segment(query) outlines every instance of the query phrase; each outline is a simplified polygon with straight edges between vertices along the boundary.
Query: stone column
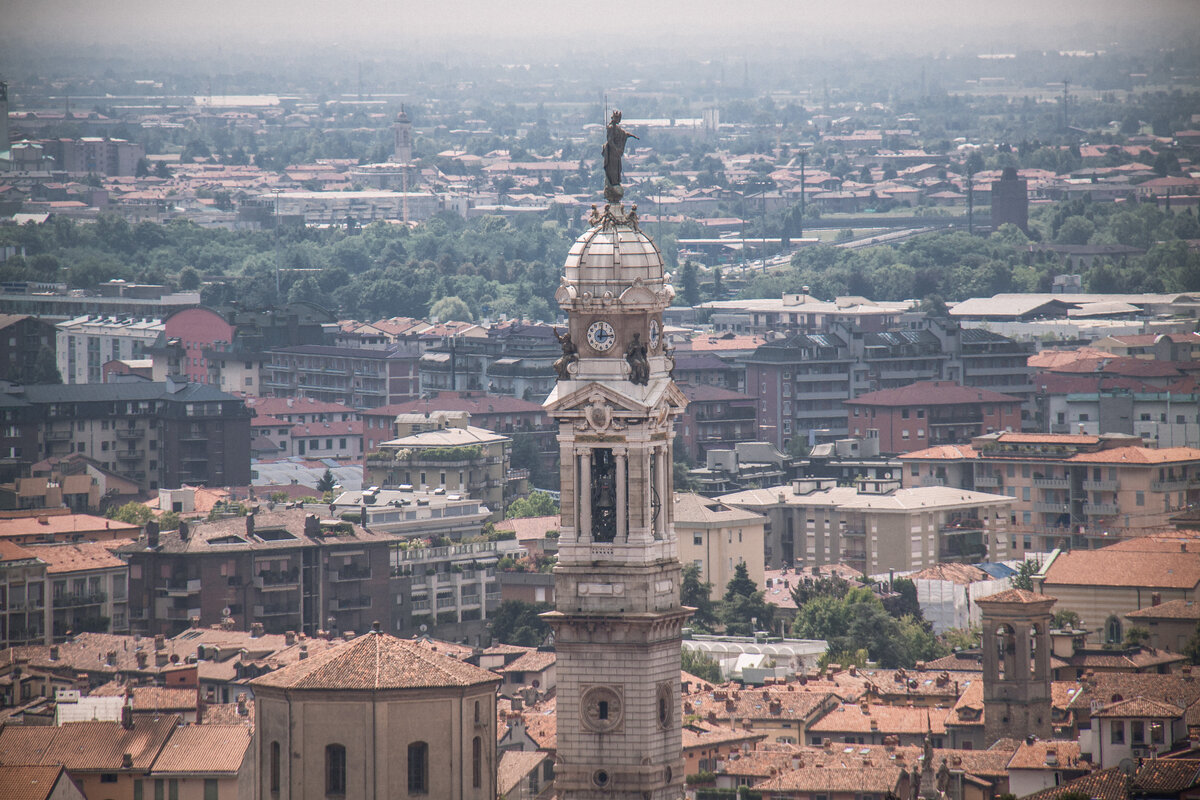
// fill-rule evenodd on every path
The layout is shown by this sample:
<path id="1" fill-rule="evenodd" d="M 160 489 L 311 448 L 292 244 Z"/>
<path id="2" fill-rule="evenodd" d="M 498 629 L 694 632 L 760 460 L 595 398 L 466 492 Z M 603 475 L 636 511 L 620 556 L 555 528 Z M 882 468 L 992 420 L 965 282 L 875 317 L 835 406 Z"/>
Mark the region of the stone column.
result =
<path id="1" fill-rule="evenodd" d="M 654 526 L 653 539 L 658 540 L 665 538 L 665 523 L 668 499 L 666 495 L 667 489 L 667 482 L 665 476 L 665 455 L 666 449 L 664 445 L 659 445 L 654 448 L 654 457 L 656 461 L 655 486 L 659 499 L 660 506 L 658 515 Z"/>
<path id="2" fill-rule="evenodd" d="M 591 452 L 589 448 L 583 448 L 577 456 L 579 462 L 577 490 L 578 520 L 577 543 L 592 542 L 591 497 Z"/>
<path id="3" fill-rule="evenodd" d="M 627 464 L 628 456 L 626 448 L 614 449 L 616 464 L 615 474 L 616 484 L 616 542 L 626 542 L 628 535 L 628 517 Z"/>

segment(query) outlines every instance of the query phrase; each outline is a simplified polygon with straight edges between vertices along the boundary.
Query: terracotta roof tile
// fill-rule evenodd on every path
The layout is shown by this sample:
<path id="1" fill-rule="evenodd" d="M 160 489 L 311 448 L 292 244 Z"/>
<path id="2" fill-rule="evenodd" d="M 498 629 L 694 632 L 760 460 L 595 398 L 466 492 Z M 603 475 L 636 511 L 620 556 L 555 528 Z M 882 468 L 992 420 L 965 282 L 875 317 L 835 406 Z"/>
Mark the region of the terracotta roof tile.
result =
<path id="1" fill-rule="evenodd" d="M 1178 599 L 1126 613 L 1126 617 L 1130 619 L 1159 619 L 1200 620 L 1200 605 L 1192 600 Z"/>
<path id="2" fill-rule="evenodd" d="M 933 735 L 945 735 L 945 711 L 914 707 L 901 707 L 876 704 L 866 705 L 866 714 L 858 704 L 847 704 L 840 706 L 809 726 L 808 730 L 813 733 L 852 734 L 877 732 L 881 736 L 889 733 L 915 735 L 923 735 L 931 725 Z"/>
<path id="3" fill-rule="evenodd" d="M 966 387 L 951 381 L 920 381 L 907 386 L 865 393 L 851 400 L 844 401 L 844 405 L 883 406 L 921 406 L 1005 403 L 1021 403 L 1021 398 L 981 388 Z"/>
<path id="4" fill-rule="evenodd" d="M 1057 769 L 1079 763 L 1082 749 L 1077 741 L 1045 741 L 1035 740 L 1031 742 L 1021 742 L 1017 750 L 1012 756 L 1008 764 L 1008 769 Z M 1053 751 L 1053 763 L 1047 763 L 1048 753 Z"/>
<path id="5" fill-rule="evenodd" d="M 987 602 L 1016 604 L 1041 603 L 1055 599 L 1033 592 L 1020 589 L 1009 589 L 998 593 L 976 599 L 976 602 Z"/>
<path id="6" fill-rule="evenodd" d="M 497 773 L 497 793 L 501 796 L 507 796 L 514 791 L 525 777 L 534 770 L 539 768 L 542 762 L 550 757 L 548 753 L 540 751 L 521 751 L 511 750 L 505 752 L 501 755 Z"/>
<path id="7" fill-rule="evenodd" d="M 1089 551 L 1076 550 L 1059 554 L 1046 571 L 1044 586 L 1051 593 L 1057 585 L 1118 586 L 1194 590 L 1200 582 L 1200 552 L 1186 553 L 1141 552 L 1103 548 Z"/>
<path id="8" fill-rule="evenodd" d="M 59 765 L 37 766 L 20 766 L 0 765 L 0 785 L 3 789 L 2 795 L 5 800 L 49 800 L 60 780 L 72 780 L 63 773 L 63 767 Z"/>
<path id="9" fill-rule="evenodd" d="M 1185 447 L 1151 448 L 1146 447 L 1129 446 L 1106 449 L 1095 452 L 1077 454 L 1065 460 L 1072 462 L 1115 464 L 1158 464 L 1200 461 L 1200 449 Z"/>
<path id="10" fill-rule="evenodd" d="M 49 729 L 35 727 L 9 726 L 0 731 L 0 763 L 61 764 L 70 771 L 118 771 L 122 769 L 124 753 L 133 756 L 133 770 L 148 771 L 181 718 L 175 714 L 159 717 L 138 717 L 130 730 L 115 722 L 76 722 Z"/>
<path id="11" fill-rule="evenodd" d="M 501 680 L 494 673 L 429 650 L 408 640 L 402 640 L 385 633 L 370 633 L 251 681 L 251 686 L 297 689 L 396 689 L 486 685 Z"/>
<path id="12" fill-rule="evenodd" d="M 524 654 L 498 671 L 505 673 L 522 672 L 540 672 L 554 665 L 556 661 L 556 654 L 552 652 L 535 651 Z"/>
<path id="13" fill-rule="evenodd" d="M 126 567 L 126 562 L 111 552 L 113 548 L 134 543 L 131 539 L 118 539 L 100 542 L 87 542 L 55 544 L 27 544 L 26 548 L 48 564 L 47 573 L 54 574 Z"/>
<path id="14" fill-rule="evenodd" d="M 205 724 L 180 727 L 175 729 L 155 761 L 150 772 L 155 775 L 167 773 L 218 773 L 235 774 L 242 768 L 253 735 L 249 726 Z"/>
<path id="15" fill-rule="evenodd" d="M 1170 718 L 1183 717 L 1184 709 L 1173 703 L 1164 702 L 1142 697 L 1136 697 L 1109 704 L 1097 709 L 1092 712 L 1092 717 L 1119 718 L 1144 717 L 1157 717 Z"/>

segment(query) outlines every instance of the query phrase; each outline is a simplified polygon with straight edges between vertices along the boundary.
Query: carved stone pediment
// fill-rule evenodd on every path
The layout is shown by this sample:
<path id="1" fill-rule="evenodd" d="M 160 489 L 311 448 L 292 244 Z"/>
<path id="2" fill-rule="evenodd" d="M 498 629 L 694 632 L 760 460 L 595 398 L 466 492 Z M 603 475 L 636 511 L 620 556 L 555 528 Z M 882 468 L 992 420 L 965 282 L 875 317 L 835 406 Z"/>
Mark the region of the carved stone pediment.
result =
<path id="1" fill-rule="evenodd" d="M 625 417 L 647 418 L 652 416 L 660 406 L 665 406 L 668 414 L 681 412 L 687 405 L 686 398 L 670 379 L 658 378 L 652 380 L 644 387 L 627 384 L 623 386 L 589 381 L 560 381 L 543 404 L 547 413 L 558 418 L 578 417 L 582 420 L 588 413 L 588 407 L 600 402 L 609 406 L 614 419 Z"/>

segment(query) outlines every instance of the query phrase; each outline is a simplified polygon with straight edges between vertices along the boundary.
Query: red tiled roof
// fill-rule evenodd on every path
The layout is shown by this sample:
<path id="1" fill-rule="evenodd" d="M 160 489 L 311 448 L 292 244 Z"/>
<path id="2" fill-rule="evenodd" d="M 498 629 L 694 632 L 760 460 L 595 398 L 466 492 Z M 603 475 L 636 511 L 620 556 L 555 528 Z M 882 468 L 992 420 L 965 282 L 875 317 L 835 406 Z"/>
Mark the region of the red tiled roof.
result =
<path id="1" fill-rule="evenodd" d="M 2 797 L 6 800 L 47 800 L 57 794 L 55 790 L 61 780 L 72 780 L 63 773 L 63 767 L 59 765 L 36 766 L 30 765 L 0 765 L 0 787 L 3 787 Z"/>
<path id="2" fill-rule="evenodd" d="M 56 544 L 27 544 L 26 549 L 48 564 L 47 573 L 54 574 L 103 569 L 121 568 L 126 566 L 126 562 L 111 552 L 113 548 L 134 543 L 132 539 L 119 539 L 101 542 L 87 542 Z"/>
<path id="3" fill-rule="evenodd" d="M 70 771 L 118 771 L 122 769 L 124 753 L 132 754 L 134 769 L 143 772 L 149 770 L 169 736 L 179 723 L 180 717 L 176 715 L 165 715 L 161 717 L 139 717 L 128 730 L 116 722 L 75 722 L 52 728 L 10 726 L 0 729 L 0 763 L 33 764 L 60 764 Z"/>
<path id="4" fill-rule="evenodd" d="M 1080 462 L 1114 464 L 1156 464 L 1200 461 L 1200 449 L 1180 447 L 1154 448 L 1131 446 L 1100 450 L 1095 452 L 1077 454 L 1066 460 L 1073 462 Z"/>
<path id="5" fill-rule="evenodd" d="M 900 459 L 929 459 L 946 460 L 975 459 L 978 455 L 977 451 L 970 445 L 941 445 L 921 450 L 913 451 L 899 456 Z"/>
<path id="6" fill-rule="evenodd" d="M 1172 553 L 1135 551 L 1104 548 L 1097 550 L 1076 550 L 1059 554 L 1046 571 L 1045 586 L 1050 590 L 1059 585 L 1096 586 L 1119 586 L 1194 590 L 1200 582 L 1200 553 Z"/>
<path id="7" fill-rule="evenodd" d="M 898 388 L 881 390 L 860 395 L 854 399 L 844 401 L 844 405 L 858 405 L 884 407 L 1010 403 L 1021 403 L 1020 398 L 985 389 L 965 387 L 952 381 L 922 381 Z"/>
<path id="8" fill-rule="evenodd" d="M 1130 619 L 1173 619 L 1195 621 L 1200 621 L 1200 605 L 1192 600 L 1179 599 L 1170 601 L 1129 612 L 1125 616 Z"/>
<path id="9" fill-rule="evenodd" d="M 434 652 L 408 640 L 402 640 L 385 633 L 370 633 L 250 681 L 252 686 L 319 690 L 390 689 L 475 686 L 501 681 L 494 673 Z"/>
<path id="10" fill-rule="evenodd" d="M 152 775 L 188 773 L 216 773 L 235 774 L 241 769 L 251 742 L 252 734 L 250 727 L 245 725 L 227 725 L 205 724 L 185 726 L 175 729 L 150 770 Z"/>
<path id="11" fill-rule="evenodd" d="M 992 595 L 975 599 L 977 603 L 986 602 L 1019 604 L 1034 603 L 1041 603 L 1056 599 L 1030 591 L 1012 588 Z"/>
<path id="12" fill-rule="evenodd" d="M 0 519 L 0 537 L 40 535 L 50 536 L 71 533 L 85 534 L 92 532 L 118 533 L 136 537 L 140 532 L 139 526 L 87 514 L 58 514 L 6 519 Z"/>

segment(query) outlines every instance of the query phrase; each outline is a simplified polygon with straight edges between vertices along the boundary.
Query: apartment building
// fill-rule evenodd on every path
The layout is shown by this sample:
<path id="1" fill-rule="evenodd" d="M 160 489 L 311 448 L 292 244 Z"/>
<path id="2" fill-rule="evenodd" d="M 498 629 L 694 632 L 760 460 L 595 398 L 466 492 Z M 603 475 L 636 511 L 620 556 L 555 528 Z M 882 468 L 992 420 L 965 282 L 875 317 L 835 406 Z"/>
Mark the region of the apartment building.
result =
<path id="1" fill-rule="evenodd" d="M 240 400 L 211 386 L 169 380 L 161 383 L 145 382 L 90 385 L 30 385 L 9 390 L 11 396 L 34 407 L 40 424 L 43 458 L 62 458 L 74 453 L 89 456 L 104 469 L 136 482 L 142 491 L 183 484 L 220 486 L 247 485 L 250 481 L 250 412 Z"/>
<path id="2" fill-rule="evenodd" d="M 563 354 L 553 327 L 541 324 L 508 323 L 491 326 L 472 335 L 464 335 L 455 332 L 440 336 L 436 329 L 423 333 L 422 338 L 429 342 L 420 360 L 420 393 L 443 391 L 481 391 L 541 402 L 555 386 L 556 377 L 552 363 Z"/>
<path id="3" fill-rule="evenodd" d="M 364 485 L 386 488 L 438 489 L 453 494 L 468 495 L 482 500 L 492 511 L 494 520 L 503 520 L 511 483 L 528 479 L 528 472 L 509 470 L 512 438 L 469 425 L 469 413 L 447 411 L 430 414 L 401 414 L 394 419 L 399 438 L 381 443 L 377 451 L 367 454 L 364 464 Z"/>
<path id="4" fill-rule="evenodd" d="M 823 333 L 803 333 L 762 344 L 746 360 L 746 392 L 759 398 L 759 424 L 764 436 L 784 450 L 797 435 L 810 442 L 836 440 L 850 434 L 843 403 L 870 392 L 899 388 L 920 381 L 941 380 L 1015 396 L 1028 406 L 1023 413 L 1032 413 L 1032 374 L 1025 361 L 1030 349 L 1024 344 L 981 329 L 963 329 L 951 321 L 927 318 L 909 328 L 870 333 L 838 323 Z"/>
<path id="5" fill-rule="evenodd" d="M 757 418 L 758 404 L 752 396 L 710 384 L 682 384 L 680 388 L 688 402 L 679 424 L 679 437 L 689 458 L 696 463 L 703 463 L 709 450 L 733 450 L 739 443 L 757 441 L 761 438 Z"/>
<path id="6" fill-rule="evenodd" d="M 302 397 L 328 403 L 337 403 L 358 408 L 375 408 L 415 398 L 418 393 L 417 346 L 409 344 L 392 345 L 384 349 L 353 348 L 311 344 L 269 350 L 264 354 L 262 392 L 273 397 Z"/>
<path id="7" fill-rule="evenodd" d="M 961 442 L 985 433 L 1021 429 L 1021 398 L 985 389 L 965 387 L 951 381 L 919 381 L 904 387 L 870 392 L 845 402 L 848 428 L 854 437 L 865 436 L 869 430 L 877 431 L 880 453 L 895 454 L 919 450 L 934 445 Z"/>
<path id="8" fill-rule="evenodd" d="M 128 315 L 141 318 L 162 318 L 174 311 L 200 305 L 200 292 L 171 292 L 168 287 L 160 285 L 130 284 L 123 280 L 115 279 L 100 285 L 95 291 L 71 290 L 66 284 L 29 281 L 6 282 L 0 289 L 0 312 L 69 319 L 87 315 L 110 316 Z"/>
<path id="9" fill-rule="evenodd" d="M 678 542 L 680 562 L 685 565 L 693 564 L 701 569 L 701 581 L 711 583 L 711 597 L 715 601 L 721 598 L 738 564 L 745 564 L 750 577 L 760 587 L 765 585 L 763 563 L 765 519 L 762 515 L 739 508 L 694 493 L 674 493 L 675 509 L 674 518 Z"/>
<path id="10" fill-rule="evenodd" d="M 839 486 L 831 479 L 802 479 L 785 486 L 746 490 L 718 497 L 722 503 L 764 515 L 768 519 L 765 531 L 765 559 L 768 570 L 789 567 L 815 567 L 827 564 L 846 564 L 865 574 L 921 569 L 945 561 L 970 563 L 1008 558 L 1007 545 L 1011 499 L 1004 496 L 938 486 L 901 489 L 899 481 L 860 481 L 854 486 Z"/>
<path id="11" fill-rule="evenodd" d="M 46 570 L 47 564 L 26 548 L 6 539 L 0 539 L 0 647 L 12 647 L 28 645 L 39 645 L 48 643 L 49 621 L 49 609 L 46 600 Z"/>
<path id="12" fill-rule="evenodd" d="M 1200 500 L 1200 449 L 1182 447 L 1148 448 L 1139 437 L 1116 435 L 1001 433 L 978 436 L 968 445 L 946 445 L 901 455 L 905 486 L 943 486 L 994 492 L 1012 498 L 1009 557 L 1021 558 L 1025 552 L 1047 552 L 1061 546 L 1086 549 L 1099 547 L 1118 539 L 1169 526 L 1172 515 Z"/>
<path id="13" fill-rule="evenodd" d="M 115 360 L 138 360 L 150 357 L 148 351 L 163 332 L 164 324 L 160 319 L 132 317 L 108 317 L 96 315 L 85 315 L 56 324 L 56 356 L 58 369 L 64 383 L 70 384 L 99 383 L 104 381 L 103 368 L 106 363 Z"/>
<path id="14" fill-rule="evenodd" d="M 323 519 L 296 508 L 202 522 L 182 523 L 179 531 L 159 532 L 148 526 L 146 537 L 117 551 L 129 560 L 131 625 L 136 633 L 177 633 L 197 619 L 202 627 L 231 617 L 238 629 L 249 630 L 256 621 L 269 633 L 333 631 L 337 633 L 369 631 L 374 620 L 398 635 L 409 636 L 436 628 L 439 637 L 479 639 L 484 633 L 488 614 L 500 604 L 494 566 L 501 556 L 517 549 L 516 542 L 484 542 L 435 547 L 405 535 L 420 531 L 435 537 L 469 524 L 478 533 L 481 515 L 449 513 L 469 510 L 452 501 L 434 508 L 444 513 L 435 518 L 429 505 L 389 506 L 368 512 L 368 523 L 381 522 L 380 530 L 342 519 Z"/>
<path id="15" fill-rule="evenodd" d="M 34 316 L 24 315 L 0 314 L 0 379 L 16 382 L 22 382 L 37 378 L 46 367 L 41 361 L 47 351 L 53 351 L 55 344 L 54 328 L 52 324 Z"/>
<path id="16" fill-rule="evenodd" d="M 1146 385 L 1138 389 L 1104 389 L 1055 391 L 1062 382 L 1049 379 L 1038 399 L 1046 421 L 1046 431 L 1053 433 L 1079 433 L 1097 435 L 1104 433 L 1122 433 L 1137 436 L 1161 447 L 1200 446 L 1200 393 L 1163 391 Z"/>
<path id="17" fill-rule="evenodd" d="M 99 542 L 32 544 L 23 547 L 46 565 L 46 583 L 49 589 L 48 608 L 52 641 L 60 642 L 79 632 L 114 633 L 128 633 L 128 564 L 113 553 L 117 548 L 129 544 L 129 539 Z"/>

